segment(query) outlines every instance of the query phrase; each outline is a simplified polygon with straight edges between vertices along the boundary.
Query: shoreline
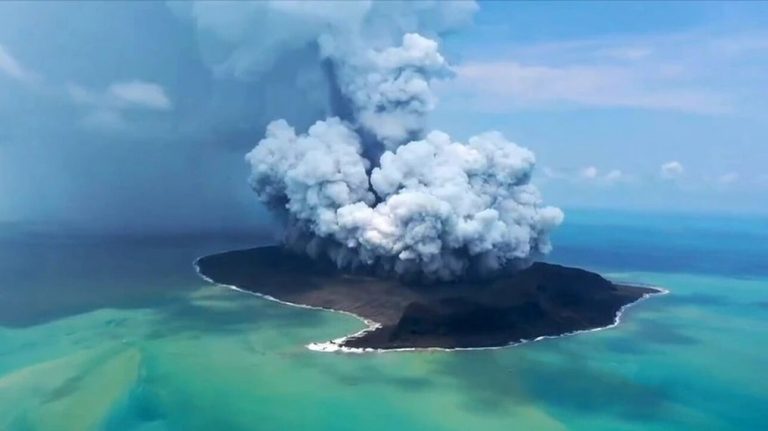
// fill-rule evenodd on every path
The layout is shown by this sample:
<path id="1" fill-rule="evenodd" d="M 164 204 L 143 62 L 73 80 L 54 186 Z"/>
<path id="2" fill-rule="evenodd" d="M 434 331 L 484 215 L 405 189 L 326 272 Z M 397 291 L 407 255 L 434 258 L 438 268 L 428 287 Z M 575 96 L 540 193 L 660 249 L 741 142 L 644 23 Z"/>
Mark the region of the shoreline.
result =
<path id="1" fill-rule="evenodd" d="M 605 326 L 567 332 L 556 335 L 545 335 L 530 339 L 525 339 L 497 346 L 469 347 L 417 347 L 395 348 L 363 348 L 342 346 L 346 342 L 361 337 L 370 332 L 383 328 L 382 324 L 348 311 L 296 303 L 281 300 L 270 295 L 241 288 L 237 286 L 216 282 L 201 272 L 199 265 L 199 260 L 209 255 L 205 255 L 196 258 L 193 263 L 197 275 L 207 282 L 239 292 L 249 294 L 281 304 L 304 309 L 320 310 L 348 315 L 361 321 L 366 327 L 354 333 L 324 342 L 313 342 L 303 346 L 309 350 L 324 353 L 353 353 L 357 354 L 368 353 L 437 351 L 443 352 L 500 349 L 548 339 L 554 339 L 589 332 L 595 332 L 617 327 L 620 323 L 624 312 L 632 306 L 654 296 L 662 296 L 670 293 L 670 291 L 661 287 L 647 284 L 622 282 L 621 285 L 628 286 L 644 287 L 656 291 L 642 294 L 637 300 L 623 305 L 616 312 L 612 323 Z"/>
<path id="2" fill-rule="evenodd" d="M 429 351 L 440 351 L 444 352 L 457 351 L 488 350 L 501 349 L 549 339 L 555 339 L 590 332 L 596 332 L 616 327 L 620 324 L 623 313 L 630 307 L 656 295 L 662 296 L 670 293 L 669 290 L 656 286 L 642 285 L 646 287 L 657 291 L 653 293 L 647 293 L 635 301 L 624 305 L 617 311 L 613 321 L 610 325 L 594 328 L 572 331 L 557 335 L 547 335 L 497 346 L 475 347 L 456 347 L 452 348 L 434 347 L 395 348 L 391 349 L 360 348 L 346 347 L 341 344 L 347 341 L 356 338 L 381 327 L 377 322 L 371 322 L 377 326 L 370 326 L 354 334 L 321 343 L 311 343 L 305 346 L 310 350 L 321 352 L 328 352 L 355 353 L 359 354 L 366 353 L 371 353 Z M 368 324 L 367 320 L 351 313 L 329 309 L 323 310 L 340 312 L 354 316 Z"/>

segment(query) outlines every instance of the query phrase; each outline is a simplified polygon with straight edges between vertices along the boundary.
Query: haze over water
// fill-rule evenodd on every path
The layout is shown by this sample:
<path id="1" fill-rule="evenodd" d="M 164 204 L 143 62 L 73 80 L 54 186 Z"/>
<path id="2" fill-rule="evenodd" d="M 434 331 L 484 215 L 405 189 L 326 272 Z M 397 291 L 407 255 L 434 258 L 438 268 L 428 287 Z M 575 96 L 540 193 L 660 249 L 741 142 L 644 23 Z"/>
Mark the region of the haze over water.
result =
<path id="1" fill-rule="evenodd" d="M 288 307 L 207 283 L 195 275 L 191 262 L 199 255 L 260 244 L 256 234 L 104 238 L 4 226 L 0 238 L 0 429 L 10 431 L 45 430 L 255 430 L 259 429 L 378 430 L 756 430 L 768 427 L 768 385 L 763 377 L 768 358 L 768 229 L 767 219 L 568 211 L 566 221 L 554 237 L 555 251 L 548 260 L 597 270 L 614 279 L 650 283 L 671 290 L 629 309 L 617 328 L 496 350 L 367 354 L 323 354 L 307 350 L 303 345 L 344 335 L 364 327 L 357 319 L 334 313 Z"/>

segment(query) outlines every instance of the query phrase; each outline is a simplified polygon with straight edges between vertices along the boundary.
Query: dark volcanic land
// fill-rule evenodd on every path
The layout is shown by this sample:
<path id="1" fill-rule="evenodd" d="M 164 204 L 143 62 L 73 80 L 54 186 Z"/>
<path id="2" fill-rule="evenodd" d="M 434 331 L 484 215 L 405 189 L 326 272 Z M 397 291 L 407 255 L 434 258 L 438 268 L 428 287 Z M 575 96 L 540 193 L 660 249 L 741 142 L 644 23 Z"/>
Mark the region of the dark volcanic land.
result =
<path id="1" fill-rule="evenodd" d="M 380 324 L 378 328 L 344 340 L 339 347 L 371 349 L 497 347 L 545 336 L 553 336 L 612 325 L 623 306 L 660 291 L 652 288 L 614 284 L 597 274 L 580 269 L 538 262 L 519 272 L 488 281 L 468 281 L 415 286 L 405 284 L 393 279 L 384 279 L 366 275 L 342 273 L 328 261 L 320 261 L 290 253 L 277 246 L 270 246 L 210 255 L 197 260 L 196 265 L 200 274 L 216 283 L 229 285 L 286 302 L 348 312 Z"/>

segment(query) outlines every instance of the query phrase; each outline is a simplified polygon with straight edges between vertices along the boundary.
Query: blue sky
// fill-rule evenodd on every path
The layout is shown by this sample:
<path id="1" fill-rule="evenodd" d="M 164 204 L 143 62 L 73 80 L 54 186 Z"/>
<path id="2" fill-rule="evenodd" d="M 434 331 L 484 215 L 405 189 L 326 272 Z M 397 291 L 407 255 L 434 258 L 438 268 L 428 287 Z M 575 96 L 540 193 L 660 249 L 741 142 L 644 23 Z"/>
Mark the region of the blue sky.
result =
<path id="1" fill-rule="evenodd" d="M 324 116 L 322 89 L 312 71 L 318 62 L 310 46 L 277 46 L 303 31 L 299 28 L 272 28 L 278 39 L 264 41 L 260 26 L 271 25 L 257 14 L 243 18 L 229 36 L 216 38 L 191 24 L 178 4 L 143 2 L 0 2 L 0 221 L 50 220 L 121 228 L 224 227 L 261 222 L 266 216 L 245 182 L 248 170 L 242 156 L 262 137 L 267 122 L 282 117 L 301 128 Z M 768 213 L 768 32 L 768 2 L 481 2 L 473 23 L 443 37 L 441 47 L 454 68 L 455 78 L 435 86 L 440 102 L 429 123 L 460 139 L 488 130 L 497 130 L 536 153 L 538 164 L 534 181 L 542 190 L 547 203 L 566 207 L 749 213 Z M 233 77 L 214 66 L 229 55 L 260 71 Z M 261 43 L 274 43 L 285 55 L 267 58 L 248 58 L 248 49 Z M 211 23 L 232 18 L 209 8 Z M 240 50 L 226 37 L 251 37 Z"/>
<path id="2" fill-rule="evenodd" d="M 768 4 L 757 2 L 482 2 L 473 27 L 447 38 L 445 47 L 457 64 L 457 79 L 440 87 L 441 104 L 434 119 L 435 126 L 452 130 L 460 135 L 469 135 L 480 129 L 495 128 L 536 152 L 540 164 L 537 179 L 548 200 L 567 206 L 738 212 L 768 212 L 768 65 Z"/>

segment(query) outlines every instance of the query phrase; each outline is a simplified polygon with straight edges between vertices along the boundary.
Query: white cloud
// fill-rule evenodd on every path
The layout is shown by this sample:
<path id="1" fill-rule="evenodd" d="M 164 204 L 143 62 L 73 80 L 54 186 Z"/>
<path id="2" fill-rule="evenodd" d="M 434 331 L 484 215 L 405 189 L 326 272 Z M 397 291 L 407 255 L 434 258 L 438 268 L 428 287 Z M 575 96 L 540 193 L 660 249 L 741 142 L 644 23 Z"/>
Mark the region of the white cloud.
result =
<path id="1" fill-rule="evenodd" d="M 614 169 L 610 171 L 602 178 L 607 182 L 612 183 L 623 179 L 624 175 L 622 171 L 617 169 Z"/>
<path id="2" fill-rule="evenodd" d="M 598 169 L 593 166 L 589 166 L 584 168 L 580 171 L 580 175 L 582 178 L 589 179 L 593 179 L 597 178 L 598 174 Z"/>
<path id="3" fill-rule="evenodd" d="M 125 120 L 119 111 L 108 109 L 97 109 L 86 114 L 81 121 L 81 123 L 85 128 L 104 131 L 113 130 L 120 130 L 125 129 L 127 125 Z"/>
<path id="4" fill-rule="evenodd" d="M 570 105 L 605 108 L 616 107 L 679 111 L 701 114 L 717 114 L 729 112 L 731 108 L 725 97 L 704 89 L 689 89 L 678 87 L 653 88 L 657 85 L 651 77 L 629 67 L 606 65 L 579 65 L 557 66 L 531 65 L 510 61 L 495 61 L 470 63 L 456 68 L 457 78 L 450 84 L 482 108 L 493 110 L 501 110 L 535 106 Z"/>
<path id="5" fill-rule="evenodd" d="M 105 91 L 96 91 L 90 90 L 76 84 L 70 84 L 66 87 L 66 91 L 71 101 L 88 108 L 80 122 L 84 128 L 94 130 L 105 131 L 124 130 L 129 126 L 129 118 L 125 112 L 129 110 L 141 110 L 164 111 L 172 109 L 172 103 L 162 87 L 157 84 L 141 81 L 130 81 L 112 84 Z"/>
<path id="6" fill-rule="evenodd" d="M 604 174 L 595 166 L 587 166 L 578 171 L 578 172 L 574 179 L 577 180 L 585 181 L 596 184 L 609 185 L 624 181 L 630 178 L 619 169 L 612 169 Z M 567 176 L 560 177 L 567 179 Z"/>
<path id="7" fill-rule="evenodd" d="M 702 115 L 747 114 L 763 106 L 763 99 L 755 98 L 754 89 L 768 86 L 765 48 L 768 44 L 768 33 L 717 34 L 700 31 L 686 33 L 608 37 L 584 40 L 556 41 L 523 45 L 490 41 L 485 48 L 456 68 L 456 80 L 439 86 L 439 93 L 445 101 L 457 107 L 497 112 L 525 109 L 572 108 L 625 108 L 682 112 Z"/>
<path id="8" fill-rule="evenodd" d="M 12 56 L 8 50 L 7 51 L 1 43 L 0 45 L 0 72 L 13 79 L 24 82 L 31 82 L 36 79 L 36 75 L 32 72 L 26 69 L 16 58 Z"/>
<path id="9" fill-rule="evenodd" d="M 93 105 L 106 104 L 102 96 L 94 92 L 88 90 L 76 84 L 68 84 L 66 87 L 66 91 L 72 101 L 77 104 L 88 105 Z"/>
<path id="10" fill-rule="evenodd" d="M 607 48 L 596 52 L 607 57 L 622 60 L 632 60 L 634 61 L 646 58 L 653 54 L 653 50 L 647 47 L 641 46 L 622 46 Z"/>
<path id="11" fill-rule="evenodd" d="M 135 80 L 135 81 L 113 83 L 104 92 L 93 91 L 75 84 L 68 85 L 67 91 L 71 100 L 78 104 L 94 106 L 98 108 L 115 110 L 128 109 L 171 110 L 172 103 L 162 86 L 153 83 Z"/>
<path id="12" fill-rule="evenodd" d="M 171 109 L 172 105 L 163 87 L 157 84 L 153 83 L 135 80 L 135 81 L 116 83 L 111 85 L 107 92 L 116 99 L 128 105 L 134 105 L 148 109 L 161 110 L 167 110 Z"/>
<path id="13" fill-rule="evenodd" d="M 669 179 L 676 178 L 682 175 L 684 171 L 684 167 L 680 162 L 676 161 L 668 161 L 670 162 L 663 163 L 660 167 L 660 174 L 662 178 Z"/>
<path id="14" fill-rule="evenodd" d="M 547 179 L 562 179 L 567 178 L 567 174 L 560 172 L 560 171 L 553 168 L 547 166 L 543 166 L 541 169 L 544 177 Z"/>
<path id="15" fill-rule="evenodd" d="M 717 178 L 717 182 L 722 185 L 727 185 L 731 184 L 735 182 L 739 179 L 739 174 L 734 172 L 730 172 L 722 175 Z"/>

